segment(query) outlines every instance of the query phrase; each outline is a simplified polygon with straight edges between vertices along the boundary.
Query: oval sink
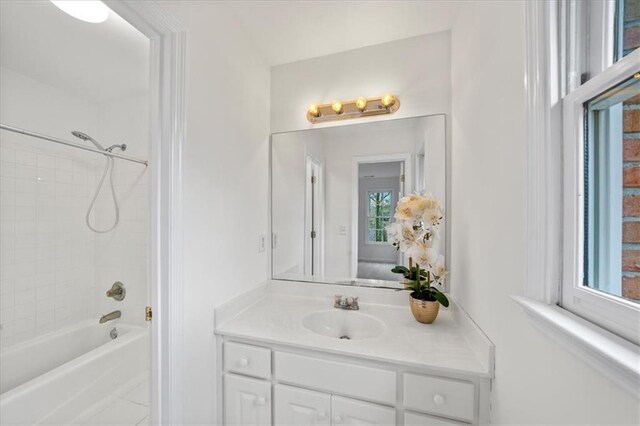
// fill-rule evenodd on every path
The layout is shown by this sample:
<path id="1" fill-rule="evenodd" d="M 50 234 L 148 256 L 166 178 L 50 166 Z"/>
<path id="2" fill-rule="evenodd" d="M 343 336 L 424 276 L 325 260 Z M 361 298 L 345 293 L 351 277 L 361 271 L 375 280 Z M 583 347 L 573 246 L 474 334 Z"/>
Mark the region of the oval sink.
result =
<path id="1" fill-rule="evenodd" d="M 383 322 L 372 316 L 352 311 L 335 309 L 337 310 L 311 312 L 304 317 L 302 322 L 304 327 L 317 334 L 340 339 L 352 340 L 374 338 L 379 336 L 386 328 Z"/>

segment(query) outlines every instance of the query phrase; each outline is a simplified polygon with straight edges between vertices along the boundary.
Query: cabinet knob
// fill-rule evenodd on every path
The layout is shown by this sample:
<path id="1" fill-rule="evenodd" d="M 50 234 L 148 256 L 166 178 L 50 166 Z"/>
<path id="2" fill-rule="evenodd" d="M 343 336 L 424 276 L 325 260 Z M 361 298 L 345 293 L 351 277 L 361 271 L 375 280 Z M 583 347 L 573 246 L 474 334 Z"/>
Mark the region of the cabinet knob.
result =
<path id="1" fill-rule="evenodd" d="M 319 411 L 317 415 L 317 419 L 323 421 L 321 420 L 325 420 L 327 417 L 327 413 L 324 411 Z"/>
<path id="2" fill-rule="evenodd" d="M 333 420 L 334 420 L 334 423 L 338 424 L 342 423 L 343 420 L 341 416 L 335 416 Z"/>
<path id="3" fill-rule="evenodd" d="M 439 394 L 436 394 L 433 398 L 434 403 L 441 406 L 442 405 L 445 403 L 445 397 Z"/>
<path id="4" fill-rule="evenodd" d="M 264 406 L 266 403 L 266 398 L 263 396 L 261 396 L 256 399 L 255 404 L 258 406 Z"/>
<path id="5" fill-rule="evenodd" d="M 239 359 L 238 363 L 240 367 L 247 367 L 249 364 L 249 360 L 246 358 L 243 358 Z"/>

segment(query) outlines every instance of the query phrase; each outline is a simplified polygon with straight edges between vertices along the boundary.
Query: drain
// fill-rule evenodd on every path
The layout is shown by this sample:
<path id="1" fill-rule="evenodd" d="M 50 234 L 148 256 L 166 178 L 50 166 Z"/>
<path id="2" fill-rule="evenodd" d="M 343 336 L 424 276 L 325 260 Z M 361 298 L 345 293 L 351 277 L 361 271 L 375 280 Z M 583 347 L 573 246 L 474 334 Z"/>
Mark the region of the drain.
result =
<path id="1" fill-rule="evenodd" d="M 350 337 L 346 335 L 343 335 L 342 337 L 341 335 L 339 339 L 344 340 L 350 340 Z"/>

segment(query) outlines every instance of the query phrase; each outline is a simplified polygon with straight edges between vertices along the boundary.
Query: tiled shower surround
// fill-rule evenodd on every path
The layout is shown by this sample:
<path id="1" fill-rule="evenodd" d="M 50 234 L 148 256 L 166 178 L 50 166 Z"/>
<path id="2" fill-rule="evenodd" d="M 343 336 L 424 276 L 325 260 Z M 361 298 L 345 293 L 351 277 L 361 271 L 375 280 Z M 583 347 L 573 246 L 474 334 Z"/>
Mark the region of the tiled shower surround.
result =
<path id="1" fill-rule="evenodd" d="M 85 216 L 104 166 L 104 158 L 95 154 L 43 141 L 32 141 L 23 136 L 5 134 L 0 143 L 0 220 L 1 224 L 0 337 L 3 348 L 87 319 L 98 320 L 99 316 L 112 310 L 121 309 L 128 323 L 141 323 L 125 313 L 132 304 L 144 306 L 146 295 L 147 188 L 144 167 L 138 165 L 136 178 L 131 165 L 116 164 L 116 188 L 121 206 L 121 224 L 110 234 L 95 234 L 85 225 Z M 92 219 L 100 226 L 112 219 L 113 207 L 107 181 L 95 210 L 99 214 Z M 127 277 L 131 278 L 127 298 L 118 307 L 112 299 L 106 300 L 105 292 L 116 279 L 127 283 Z"/>

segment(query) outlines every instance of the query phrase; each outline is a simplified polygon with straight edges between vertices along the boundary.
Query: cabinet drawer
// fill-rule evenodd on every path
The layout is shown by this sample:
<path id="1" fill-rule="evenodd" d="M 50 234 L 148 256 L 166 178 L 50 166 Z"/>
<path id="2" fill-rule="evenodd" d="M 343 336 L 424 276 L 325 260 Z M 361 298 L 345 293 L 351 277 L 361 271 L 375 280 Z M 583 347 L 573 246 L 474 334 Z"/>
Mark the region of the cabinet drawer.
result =
<path id="1" fill-rule="evenodd" d="M 473 421 L 475 409 L 475 397 L 474 386 L 472 383 L 420 375 L 404 373 L 404 407 L 469 421 Z"/>
<path id="2" fill-rule="evenodd" d="M 224 361 L 224 367 L 225 371 L 230 371 L 263 378 L 270 378 L 271 374 L 271 350 L 266 348 L 232 342 L 225 342 L 223 355 Z"/>
<path id="3" fill-rule="evenodd" d="M 281 381 L 345 395 L 357 397 L 373 401 L 391 404 L 396 404 L 396 372 L 387 370 L 330 360 L 325 360 L 301 355 L 297 355 L 281 352 L 274 352 L 275 364 L 275 369 L 274 373 L 277 380 Z"/>
<path id="4" fill-rule="evenodd" d="M 432 417 L 427 415 L 410 412 L 406 411 L 404 414 L 404 426 L 464 426 L 469 425 L 466 423 L 462 423 L 450 420 Z"/>

